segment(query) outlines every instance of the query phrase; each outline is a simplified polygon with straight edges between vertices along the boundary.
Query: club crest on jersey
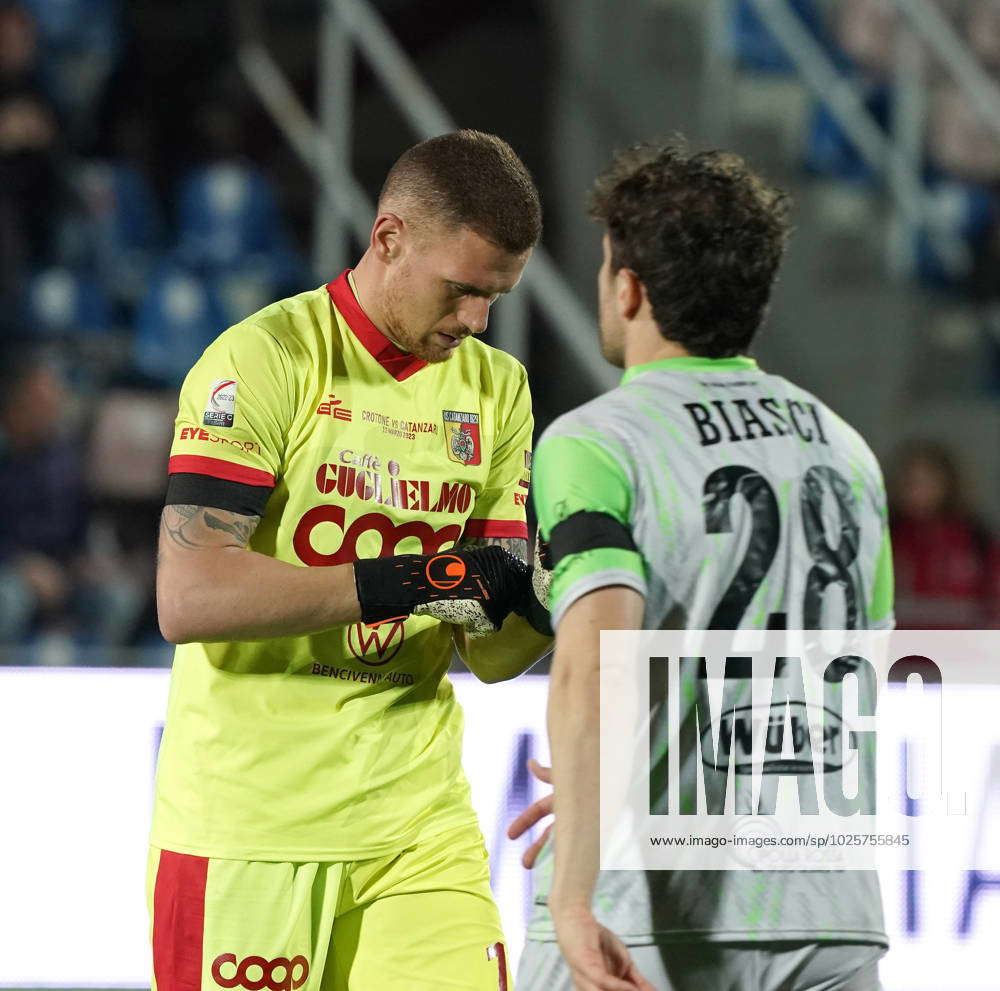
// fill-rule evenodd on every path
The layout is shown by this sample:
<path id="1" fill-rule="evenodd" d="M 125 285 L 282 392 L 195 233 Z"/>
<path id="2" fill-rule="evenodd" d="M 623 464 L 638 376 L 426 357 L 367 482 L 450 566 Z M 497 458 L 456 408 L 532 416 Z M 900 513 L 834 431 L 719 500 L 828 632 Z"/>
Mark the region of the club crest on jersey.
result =
<path id="1" fill-rule="evenodd" d="M 219 379 L 212 382 L 203 418 L 203 425 L 217 427 L 232 427 L 234 420 L 238 380 L 230 379 Z"/>
<path id="2" fill-rule="evenodd" d="M 465 466 L 476 466 L 481 464 L 481 447 L 479 427 L 479 414 L 455 411 L 442 411 L 446 448 L 449 459 Z"/>

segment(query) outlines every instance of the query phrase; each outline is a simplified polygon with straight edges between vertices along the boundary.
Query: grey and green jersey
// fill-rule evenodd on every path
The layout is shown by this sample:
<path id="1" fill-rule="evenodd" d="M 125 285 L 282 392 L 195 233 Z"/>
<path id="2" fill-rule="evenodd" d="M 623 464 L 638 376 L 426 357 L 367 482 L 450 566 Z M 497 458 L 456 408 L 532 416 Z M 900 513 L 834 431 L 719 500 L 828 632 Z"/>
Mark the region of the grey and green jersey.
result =
<path id="1" fill-rule="evenodd" d="M 629 368 L 619 387 L 556 420 L 543 435 L 534 455 L 533 498 L 543 538 L 576 512 L 603 512 L 629 531 L 636 549 L 600 547 L 564 556 L 556 565 L 550 599 L 555 628 L 572 603 L 592 590 L 613 585 L 631 586 L 645 597 L 644 629 L 884 629 L 892 626 L 892 575 L 885 493 L 878 462 L 859 434 L 811 394 L 778 376 L 764 374 L 750 358 L 713 359 L 673 358 Z M 674 939 L 886 941 L 877 880 L 873 872 L 611 871 L 600 874 L 594 901 L 599 920 L 628 941 L 636 943 Z M 536 867 L 536 911 L 528 932 L 532 939 L 554 938 L 544 899 L 551 883 L 552 849 L 548 844 Z"/>

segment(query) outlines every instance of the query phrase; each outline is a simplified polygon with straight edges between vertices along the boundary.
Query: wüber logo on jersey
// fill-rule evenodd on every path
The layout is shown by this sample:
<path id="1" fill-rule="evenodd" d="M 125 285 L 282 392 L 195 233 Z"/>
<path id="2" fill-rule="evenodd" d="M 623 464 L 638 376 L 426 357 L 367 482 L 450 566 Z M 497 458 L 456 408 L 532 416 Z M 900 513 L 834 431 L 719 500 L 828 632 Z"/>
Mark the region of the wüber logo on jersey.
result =
<path id="1" fill-rule="evenodd" d="M 237 381 L 231 378 L 215 380 L 211 386 L 204 413 L 203 422 L 204 426 L 225 427 L 232 427 L 234 420 L 237 390 Z"/>
<path id="2" fill-rule="evenodd" d="M 448 457 L 453 461 L 466 466 L 476 466 L 481 464 L 481 447 L 479 427 L 479 414 L 455 411 L 442 411 L 446 446 Z"/>

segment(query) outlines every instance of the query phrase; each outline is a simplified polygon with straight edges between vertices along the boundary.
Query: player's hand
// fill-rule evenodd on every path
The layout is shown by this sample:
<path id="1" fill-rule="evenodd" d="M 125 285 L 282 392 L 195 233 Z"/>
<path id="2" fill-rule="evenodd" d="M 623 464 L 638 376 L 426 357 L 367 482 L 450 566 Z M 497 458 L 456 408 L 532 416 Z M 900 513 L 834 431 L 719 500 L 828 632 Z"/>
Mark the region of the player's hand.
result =
<path id="1" fill-rule="evenodd" d="M 553 636 L 549 610 L 549 592 L 552 576 L 552 566 L 548 543 L 543 540 L 539 529 L 536 535 L 533 564 L 530 574 L 530 583 L 526 583 L 524 596 L 521 602 L 515 609 L 518 614 L 523 616 L 536 631 L 545 636 Z"/>
<path id="2" fill-rule="evenodd" d="M 587 905 L 568 909 L 553 909 L 552 915 L 562 956 L 569 967 L 576 991 L 656 991 L 653 987 L 638 971 L 626 947 L 614 933 L 598 923 Z"/>
<path id="3" fill-rule="evenodd" d="M 510 839 L 518 839 L 543 819 L 553 813 L 553 793 L 550 792 L 523 811 L 508 825 L 507 834 Z M 532 869 L 542 848 L 550 835 L 553 823 L 549 822 L 539 838 L 535 839 L 522 854 L 521 863 L 525 869 Z M 529 757 L 527 765 L 532 774 L 539 780 L 547 784 L 551 784 L 551 769 Z"/>
<path id="4" fill-rule="evenodd" d="M 365 559 L 354 562 L 354 571 L 362 622 L 372 624 L 407 615 L 428 615 L 447 623 L 462 626 L 472 639 L 496 633 L 521 598 L 531 569 L 507 550 L 495 544 L 471 550 L 455 550 L 433 555 L 401 555 L 390 558 Z"/>

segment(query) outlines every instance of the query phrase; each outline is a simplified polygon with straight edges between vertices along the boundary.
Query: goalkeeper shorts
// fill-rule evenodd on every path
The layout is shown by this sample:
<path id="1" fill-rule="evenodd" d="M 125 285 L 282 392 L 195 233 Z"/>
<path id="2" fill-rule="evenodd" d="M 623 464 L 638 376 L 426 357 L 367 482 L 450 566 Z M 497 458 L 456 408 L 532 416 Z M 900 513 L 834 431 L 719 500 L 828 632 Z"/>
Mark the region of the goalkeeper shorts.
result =
<path id="1" fill-rule="evenodd" d="M 254 862 L 199 857 L 151 848 L 147 886 L 152 927 L 153 991 L 378 991 L 506 991 L 513 988 L 498 911 L 490 892 L 487 854 L 478 827 L 465 825 L 442 833 L 397 854 L 365 861 L 304 863 Z"/>

